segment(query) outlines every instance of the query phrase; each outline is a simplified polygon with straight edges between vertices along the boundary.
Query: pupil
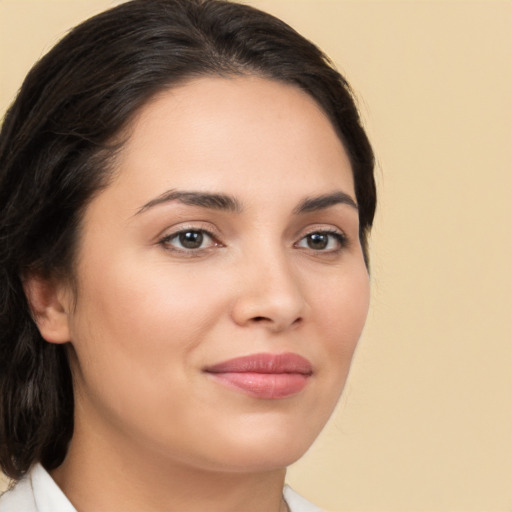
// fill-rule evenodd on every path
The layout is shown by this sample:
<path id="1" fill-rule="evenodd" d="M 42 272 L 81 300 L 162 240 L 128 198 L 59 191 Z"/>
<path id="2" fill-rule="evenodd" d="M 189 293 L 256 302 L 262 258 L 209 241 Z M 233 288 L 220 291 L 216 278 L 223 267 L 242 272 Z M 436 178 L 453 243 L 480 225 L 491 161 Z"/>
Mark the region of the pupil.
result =
<path id="1" fill-rule="evenodd" d="M 308 244 L 309 248 L 317 250 L 326 248 L 328 244 L 328 236 L 324 234 L 316 233 L 308 236 Z"/>
<path id="2" fill-rule="evenodd" d="M 179 239 L 182 246 L 188 249 L 195 249 L 199 248 L 202 244 L 203 240 L 203 233 L 199 232 L 192 231 L 190 232 L 183 233 L 179 235 Z"/>

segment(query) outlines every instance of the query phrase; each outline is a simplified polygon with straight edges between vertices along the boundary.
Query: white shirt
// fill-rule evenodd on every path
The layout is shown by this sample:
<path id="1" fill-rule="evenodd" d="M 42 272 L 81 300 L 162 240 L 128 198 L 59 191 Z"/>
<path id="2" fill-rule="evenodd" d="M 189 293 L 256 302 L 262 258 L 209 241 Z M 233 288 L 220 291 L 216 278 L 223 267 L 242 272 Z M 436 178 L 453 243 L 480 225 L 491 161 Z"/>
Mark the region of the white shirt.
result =
<path id="1" fill-rule="evenodd" d="M 0 512 L 77 512 L 73 506 L 49 474 L 40 464 L 36 464 L 28 474 L 21 480 L 16 485 L 12 490 L 6 492 L 0 496 Z M 322 512 L 322 510 L 311 503 L 298 494 L 287 485 L 284 487 L 283 494 L 285 499 L 291 512 Z"/>

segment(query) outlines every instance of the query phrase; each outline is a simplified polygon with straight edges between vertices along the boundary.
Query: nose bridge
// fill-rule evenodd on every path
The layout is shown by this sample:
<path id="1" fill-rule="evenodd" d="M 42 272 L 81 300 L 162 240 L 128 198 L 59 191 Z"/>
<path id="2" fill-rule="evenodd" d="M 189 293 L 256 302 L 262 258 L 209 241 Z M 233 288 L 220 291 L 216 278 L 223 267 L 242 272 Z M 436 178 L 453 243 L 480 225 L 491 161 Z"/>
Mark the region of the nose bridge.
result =
<path id="1" fill-rule="evenodd" d="M 256 323 L 264 324 L 273 330 L 281 330 L 300 321 L 304 315 L 306 302 L 300 282 L 292 261 L 282 243 L 271 242 L 267 237 L 257 243 L 250 244 L 244 255 L 243 273 L 240 275 L 238 291 L 235 303 L 234 312 L 235 319 L 239 324 Z"/>

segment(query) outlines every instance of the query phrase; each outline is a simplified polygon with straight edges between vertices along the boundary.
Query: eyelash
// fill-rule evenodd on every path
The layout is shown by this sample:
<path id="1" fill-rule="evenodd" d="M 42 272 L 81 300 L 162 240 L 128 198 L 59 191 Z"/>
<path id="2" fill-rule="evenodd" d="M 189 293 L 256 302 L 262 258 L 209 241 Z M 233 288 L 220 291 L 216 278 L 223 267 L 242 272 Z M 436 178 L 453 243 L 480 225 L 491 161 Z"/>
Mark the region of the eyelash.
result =
<path id="1" fill-rule="evenodd" d="M 198 256 L 203 254 L 210 249 L 217 247 L 223 247 L 223 243 L 219 242 L 215 235 L 208 230 L 203 228 L 186 228 L 165 236 L 157 242 L 168 250 L 178 252 L 191 257 Z M 300 249 L 311 250 L 313 253 L 329 255 L 336 254 L 340 252 L 349 245 L 349 241 L 345 234 L 334 230 L 322 229 L 317 229 L 309 232 L 302 236 L 299 241 L 293 245 Z M 195 248 L 177 247 L 172 245 L 173 240 L 179 240 L 179 237 L 192 233 L 202 235 L 201 243 L 205 236 L 211 240 L 209 247 L 199 247 Z M 323 235 L 334 239 L 337 245 L 335 249 L 313 249 L 310 247 L 301 247 L 299 244 L 305 240 L 306 245 L 308 238 L 314 235 Z M 328 239 L 327 244 L 331 243 Z"/>
<path id="2" fill-rule="evenodd" d="M 185 228 L 171 234 L 164 236 L 158 243 L 168 250 L 178 252 L 192 257 L 201 254 L 214 247 L 221 247 L 224 245 L 218 241 L 213 233 L 203 228 Z M 179 240 L 179 237 L 190 233 L 200 234 L 204 238 L 205 236 L 211 240 L 211 245 L 205 248 L 201 247 L 197 248 L 176 247 L 171 245 L 173 240 Z"/>
<path id="3" fill-rule="evenodd" d="M 316 253 L 323 254 L 336 254 L 348 246 L 349 241 L 345 234 L 338 231 L 326 229 L 317 229 L 311 231 L 307 233 L 294 245 L 297 246 L 301 242 L 307 239 L 313 235 L 320 235 L 327 236 L 333 238 L 337 242 L 337 247 L 333 249 L 323 250 L 317 250 L 310 248 L 306 248 Z"/>

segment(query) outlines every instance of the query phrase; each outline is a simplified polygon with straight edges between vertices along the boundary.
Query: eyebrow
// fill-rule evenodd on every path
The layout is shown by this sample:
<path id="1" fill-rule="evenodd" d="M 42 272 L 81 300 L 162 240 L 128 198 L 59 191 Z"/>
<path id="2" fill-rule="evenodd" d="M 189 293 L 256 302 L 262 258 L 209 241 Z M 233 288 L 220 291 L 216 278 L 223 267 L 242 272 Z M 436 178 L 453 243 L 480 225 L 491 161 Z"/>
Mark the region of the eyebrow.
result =
<path id="1" fill-rule="evenodd" d="M 147 203 L 138 210 L 135 214 L 140 214 L 157 205 L 173 201 L 177 201 L 187 205 L 196 206 L 211 209 L 229 211 L 239 213 L 243 210 L 240 202 L 232 196 L 224 194 L 186 191 L 169 190 Z"/>
<path id="2" fill-rule="evenodd" d="M 240 213 L 243 209 L 241 204 L 235 197 L 226 194 L 188 191 L 179 191 L 174 189 L 165 192 L 147 203 L 137 210 L 136 215 L 140 214 L 158 205 L 169 202 L 177 201 L 187 205 L 203 207 L 204 208 Z M 358 211 L 358 206 L 352 197 L 344 192 L 340 191 L 324 194 L 319 196 L 306 198 L 294 209 L 293 214 L 302 214 L 309 213 L 325 209 L 338 204 L 346 204 Z"/>
<path id="3" fill-rule="evenodd" d="M 353 208 L 358 212 L 358 206 L 352 197 L 344 192 L 340 191 L 326 194 L 315 197 L 305 198 L 294 210 L 293 214 L 301 214 L 313 212 L 325 209 L 338 204 L 344 204 Z"/>

